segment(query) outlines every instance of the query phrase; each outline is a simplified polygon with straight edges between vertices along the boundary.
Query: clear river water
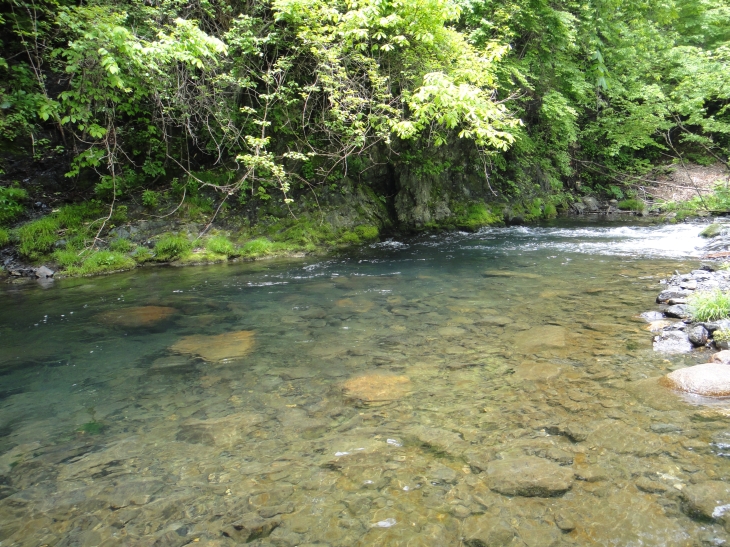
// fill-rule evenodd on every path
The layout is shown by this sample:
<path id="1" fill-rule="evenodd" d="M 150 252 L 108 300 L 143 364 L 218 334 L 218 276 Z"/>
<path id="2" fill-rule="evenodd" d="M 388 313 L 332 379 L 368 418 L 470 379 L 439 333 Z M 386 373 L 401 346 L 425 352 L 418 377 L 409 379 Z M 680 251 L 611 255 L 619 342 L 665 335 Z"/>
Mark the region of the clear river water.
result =
<path id="1" fill-rule="evenodd" d="M 674 356 L 655 353 L 641 312 L 654 309 L 661 278 L 698 267 L 703 245 L 698 225 L 665 226 L 564 224 L 544 227 L 516 227 L 384 241 L 339 258 L 268 261 L 188 268 L 149 268 L 100 278 L 56 280 L 51 287 L 5 284 L 0 296 L 0 546 L 228 546 L 241 544 L 287 546 L 675 546 L 728 545 L 730 536 L 719 523 L 695 521 L 682 511 L 681 490 L 696 482 L 729 478 L 730 401 L 691 401 L 658 385 L 657 378 L 676 368 L 705 361 L 710 353 Z M 515 478 L 534 474 L 536 490 L 514 489 Z"/>

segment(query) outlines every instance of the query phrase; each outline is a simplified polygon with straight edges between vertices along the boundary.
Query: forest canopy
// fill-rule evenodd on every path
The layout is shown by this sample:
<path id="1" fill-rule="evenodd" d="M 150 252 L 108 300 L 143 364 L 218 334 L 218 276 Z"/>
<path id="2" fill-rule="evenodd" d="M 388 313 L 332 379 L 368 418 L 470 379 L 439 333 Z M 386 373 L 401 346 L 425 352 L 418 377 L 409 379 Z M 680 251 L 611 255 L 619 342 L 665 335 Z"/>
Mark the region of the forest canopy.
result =
<path id="1" fill-rule="evenodd" d="M 730 129 L 730 6 L 726 0 L 608 1 L 482 0 L 278 0 L 248 3 L 222 0 L 140 0 L 87 2 L 4 0 L 0 14 L 3 40 L 0 56 L 0 132 L 4 156 L 23 153 L 67 161 L 66 177 L 92 179 L 96 195 L 108 200 L 205 169 L 223 168 L 228 175 L 209 184 L 240 199 L 293 199 L 300 189 L 335 181 L 379 162 L 414 157 L 409 151 L 469 141 L 482 159 L 490 182 L 503 196 L 538 191 L 557 194 L 582 183 L 621 198 L 622 183 L 647 171 L 652 165 L 669 160 L 727 162 Z"/>

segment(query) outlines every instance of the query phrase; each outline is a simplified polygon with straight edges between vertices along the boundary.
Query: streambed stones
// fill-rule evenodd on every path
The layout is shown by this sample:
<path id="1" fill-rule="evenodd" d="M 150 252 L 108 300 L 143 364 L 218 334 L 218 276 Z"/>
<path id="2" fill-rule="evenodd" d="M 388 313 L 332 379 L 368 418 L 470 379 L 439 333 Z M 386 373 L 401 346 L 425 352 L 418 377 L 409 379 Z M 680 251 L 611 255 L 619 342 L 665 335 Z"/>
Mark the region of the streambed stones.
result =
<path id="1" fill-rule="evenodd" d="M 139 307 L 132 307 L 115 310 L 109 310 L 96 316 L 103 323 L 125 328 L 142 328 L 151 326 L 161 322 L 180 312 L 175 308 L 164 306 L 141 306 Z"/>
<path id="2" fill-rule="evenodd" d="M 382 374 L 367 374 L 349 379 L 343 383 L 343 392 L 347 397 L 368 403 L 373 402 L 385 402 L 399 399 L 405 396 L 409 393 L 411 385 L 410 379 L 405 376 L 401 376 Z"/>
<path id="3" fill-rule="evenodd" d="M 518 458 L 492 461 L 487 467 L 487 483 L 490 489 L 504 495 L 511 496 L 534 497 L 550 497 L 561 496 L 571 488 L 574 474 L 572 470 L 541 458 L 535 457 L 520 457 Z"/>
<path id="4" fill-rule="evenodd" d="M 193 335 L 184 337 L 170 347 L 171 352 L 196 355 L 209 362 L 219 362 L 231 359 L 241 358 L 249 353 L 254 348 L 254 331 L 237 331 L 218 335 Z"/>
<path id="5" fill-rule="evenodd" d="M 721 397 L 730 396 L 730 366 L 720 363 L 712 362 L 679 369 L 668 374 L 660 380 L 660 384 L 675 390 L 708 397 Z"/>
<path id="6" fill-rule="evenodd" d="M 515 342 L 519 348 L 524 351 L 538 351 L 543 349 L 564 348 L 566 345 L 566 328 L 554 325 L 545 325 L 531 328 L 520 333 L 515 336 Z"/>

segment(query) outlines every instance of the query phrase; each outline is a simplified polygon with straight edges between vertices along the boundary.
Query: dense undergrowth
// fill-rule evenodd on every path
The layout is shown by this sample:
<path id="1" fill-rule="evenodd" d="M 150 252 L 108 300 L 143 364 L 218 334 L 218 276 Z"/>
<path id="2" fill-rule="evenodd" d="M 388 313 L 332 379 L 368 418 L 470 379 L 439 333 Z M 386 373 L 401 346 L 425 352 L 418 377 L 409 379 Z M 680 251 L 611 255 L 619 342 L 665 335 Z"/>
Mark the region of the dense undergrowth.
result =
<path id="1" fill-rule="evenodd" d="M 37 262 L 51 258 L 68 271 L 110 270 L 157 260 L 206 261 L 333 248 L 372 241 L 388 222 L 406 229 L 472 229 L 516 218 L 526 222 L 550 218 L 586 193 L 615 198 L 621 210 L 641 211 L 646 207 L 632 189 L 636 181 L 646 181 L 656 165 L 727 161 L 730 138 L 730 13 L 723 0 L 670 0 L 662 2 L 535 0 L 365 0 L 361 1 L 285 0 L 245 3 L 232 0 L 180 3 L 172 0 L 74 3 L 64 0 L 8 0 L 0 9 L 0 246 L 15 244 L 22 259 Z M 128 205 L 135 219 L 167 217 L 205 224 L 215 219 L 213 232 L 238 215 L 249 224 L 214 236 L 173 232 L 143 245 L 108 233 L 122 222 Z M 322 220 L 321 212 L 339 201 L 357 209 L 354 187 L 389 211 L 387 223 L 364 215 L 343 227 Z M 661 207 L 681 219 L 702 210 L 728 209 L 722 189 L 713 196 Z M 36 220 L 40 201 L 57 210 Z"/>

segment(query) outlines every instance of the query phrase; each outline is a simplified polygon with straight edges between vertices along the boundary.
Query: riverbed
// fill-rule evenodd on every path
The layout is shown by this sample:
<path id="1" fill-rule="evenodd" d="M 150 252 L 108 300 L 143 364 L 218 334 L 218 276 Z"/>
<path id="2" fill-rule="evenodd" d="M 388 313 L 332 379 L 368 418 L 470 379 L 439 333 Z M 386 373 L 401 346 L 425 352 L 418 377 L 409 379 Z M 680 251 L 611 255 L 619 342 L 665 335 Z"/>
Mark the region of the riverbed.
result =
<path id="1" fill-rule="evenodd" d="M 691 401 L 657 385 L 657 378 L 679 367 L 702 362 L 710 354 L 666 355 L 652 351 L 652 336 L 639 314 L 653 308 L 662 278 L 697 267 L 703 248 L 699 225 L 654 226 L 571 224 L 542 227 L 489 228 L 473 234 L 453 233 L 384 241 L 335 259 L 271 261 L 190 268 L 151 268 L 101 278 L 56 280 L 50 287 L 5 285 L 0 293 L 0 546 L 164 546 L 201 545 L 349 546 L 568 545 L 667 546 L 726 545 L 730 537 L 721 524 L 692 519 L 682 507 L 682 491 L 695 484 L 729 477 L 730 401 Z M 520 475 L 534 477 L 533 488 L 520 483 Z"/>

